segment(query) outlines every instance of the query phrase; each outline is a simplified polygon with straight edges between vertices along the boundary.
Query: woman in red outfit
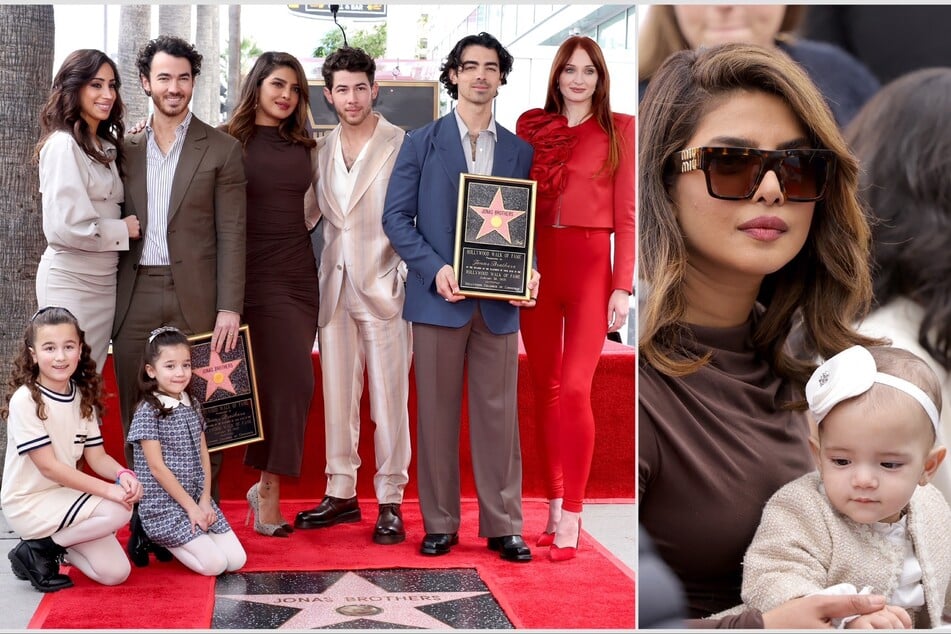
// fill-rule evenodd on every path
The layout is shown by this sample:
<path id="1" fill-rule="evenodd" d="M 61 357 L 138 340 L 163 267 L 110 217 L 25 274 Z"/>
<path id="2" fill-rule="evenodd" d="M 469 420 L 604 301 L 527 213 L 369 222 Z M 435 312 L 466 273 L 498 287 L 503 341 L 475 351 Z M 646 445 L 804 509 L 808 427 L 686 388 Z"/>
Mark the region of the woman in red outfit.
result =
<path id="1" fill-rule="evenodd" d="M 605 60 L 597 43 L 588 37 L 572 36 L 559 47 L 551 68 L 545 108 L 526 111 L 517 122 L 517 134 L 536 149 L 531 175 L 538 183 L 535 236 L 538 267 L 546 282 L 535 309 L 521 312 L 521 328 L 534 387 L 537 428 L 546 470 L 549 517 L 545 532 L 539 537 L 538 546 L 552 545 L 549 555 L 552 560 L 570 559 L 576 555 L 581 526 L 581 510 L 593 456 L 595 427 L 590 397 L 593 377 L 607 333 L 619 330 L 626 322 L 633 285 L 635 229 L 634 154 L 634 117 L 611 112 L 609 101 L 610 82 Z M 614 234 L 613 259 L 610 234 Z"/>

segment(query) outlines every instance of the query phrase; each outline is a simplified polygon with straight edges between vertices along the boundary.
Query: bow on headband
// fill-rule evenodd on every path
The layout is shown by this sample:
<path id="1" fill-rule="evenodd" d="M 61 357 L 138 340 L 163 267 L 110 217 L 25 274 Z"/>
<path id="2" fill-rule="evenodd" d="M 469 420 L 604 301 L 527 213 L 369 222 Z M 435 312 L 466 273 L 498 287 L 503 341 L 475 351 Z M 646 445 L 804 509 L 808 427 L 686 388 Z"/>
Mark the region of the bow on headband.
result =
<path id="1" fill-rule="evenodd" d="M 927 394 L 911 382 L 889 374 L 878 372 L 874 358 L 866 348 L 859 346 L 853 346 L 830 358 L 818 367 L 809 380 L 805 389 L 807 402 L 817 424 L 840 402 L 862 394 L 870 389 L 874 383 L 878 383 L 891 386 L 911 396 L 925 409 L 937 433 L 939 425 L 939 414 L 936 406 Z"/>

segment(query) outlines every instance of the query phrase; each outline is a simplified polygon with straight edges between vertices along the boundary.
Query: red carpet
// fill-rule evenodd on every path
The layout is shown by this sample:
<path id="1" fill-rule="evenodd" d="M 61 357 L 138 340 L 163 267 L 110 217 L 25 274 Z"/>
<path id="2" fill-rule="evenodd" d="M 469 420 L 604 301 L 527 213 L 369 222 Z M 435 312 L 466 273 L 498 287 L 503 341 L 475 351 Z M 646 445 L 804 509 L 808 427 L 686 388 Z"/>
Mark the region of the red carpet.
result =
<path id="1" fill-rule="evenodd" d="M 377 546 L 369 540 L 376 514 L 375 504 L 362 504 L 363 522 L 307 531 L 296 531 L 289 539 L 263 538 L 243 524 L 247 505 L 230 500 L 221 505 L 248 552 L 248 563 L 241 572 L 400 568 L 475 568 L 515 627 L 523 629 L 634 629 L 634 574 L 585 533 L 577 559 L 556 564 L 547 559 L 547 548 L 533 548 L 535 560 L 526 564 L 507 563 L 485 547 L 485 541 L 477 538 L 477 507 L 474 500 L 464 500 L 460 544 L 448 555 L 434 558 L 419 556 L 417 549 L 424 532 L 415 500 L 403 505 L 408 534 L 406 542 L 395 546 Z M 214 579 L 193 574 L 176 561 L 164 564 L 153 559 L 147 568 L 134 568 L 128 581 L 117 587 L 105 587 L 92 582 L 76 570 L 69 570 L 76 587 L 44 596 L 28 627 L 35 629 L 208 629 L 214 608 Z M 548 507 L 539 501 L 524 502 L 525 537 L 535 536 L 543 528 Z M 285 501 L 282 511 L 289 518 L 313 501 Z M 124 543 L 128 534 L 120 534 L 120 540 Z"/>
<path id="2" fill-rule="evenodd" d="M 595 376 L 592 398 L 597 423 L 594 458 L 587 491 L 587 499 L 605 501 L 617 500 L 630 501 L 635 497 L 634 476 L 635 455 L 634 410 L 634 379 L 635 357 L 633 348 L 606 340 Z M 313 361 L 317 387 L 312 400 L 306 437 L 303 468 L 300 479 L 286 478 L 282 481 L 282 496 L 286 499 L 307 499 L 323 497 L 326 480 L 324 473 L 325 461 L 323 404 L 319 355 L 315 351 Z M 519 361 L 519 384 L 518 405 L 523 464 L 523 495 L 527 498 L 542 498 L 546 496 L 535 446 L 534 403 L 527 364 L 523 351 Z M 226 449 L 220 484 L 220 498 L 243 500 L 246 490 L 259 476 L 258 472 L 243 465 L 244 446 Z M 113 394 L 107 401 L 102 431 L 107 452 L 121 462 L 123 442 L 111 355 L 104 370 L 107 391 Z M 363 395 L 360 452 L 363 465 L 358 478 L 358 494 L 361 499 L 373 499 L 372 477 L 374 464 L 372 435 L 374 426 L 370 417 L 368 396 Z M 471 461 L 468 449 L 468 416 L 464 413 L 460 457 L 463 497 L 474 497 L 476 493 L 471 474 Z M 415 453 L 416 402 L 415 381 L 411 376 L 409 405 L 411 440 Z M 406 491 L 406 498 L 417 497 L 415 455 L 409 469 L 410 481 Z"/>

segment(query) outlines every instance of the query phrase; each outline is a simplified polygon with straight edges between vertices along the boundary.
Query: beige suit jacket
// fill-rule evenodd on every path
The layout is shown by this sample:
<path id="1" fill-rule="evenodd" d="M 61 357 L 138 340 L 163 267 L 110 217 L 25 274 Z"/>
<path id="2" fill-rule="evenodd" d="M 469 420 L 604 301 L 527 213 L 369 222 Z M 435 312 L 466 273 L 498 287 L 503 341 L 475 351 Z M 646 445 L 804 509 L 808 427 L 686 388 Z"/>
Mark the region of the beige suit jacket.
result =
<path id="1" fill-rule="evenodd" d="M 234 138 L 209 126 L 193 116 L 189 124 L 173 181 L 169 210 L 167 238 L 172 274 L 181 309 L 191 331 L 197 333 L 213 330 L 218 310 L 241 313 L 243 309 L 245 279 L 246 201 L 246 183 L 241 145 Z M 125 139 L 126 163 L 124 216 L 134 214 L 139 218 L 143 236 L 148 224 L 147 180 L 147 138 L 144 130 Z M 116 313 L 113 334 L 117 334 L 129 308 L 144 241 L 136 239 L 119 258 Z"/>
<path id="2" fill-rule="evenodd" d="M 378 113 L 372 113 L 379 119 L 376 128 L 368 143 L 347 209 L 340 209 L 332 188 L 333 159 L 340 141 L 340 125 L 317 142 L 317 201 L 323 217 L 324 246 L 319 265 L 319 287 L 320 291 L 319 326 L 326 326 L 333 315 L 340 297 L 345 269 L 356 292 L 369 312 L 379 319 L 391 319 L 401 312 L 404 299 L 405 266 L 392 247 L 382 228 L 382 216 L 389 179 L 405 134 L 402 129 L 390 123 Z"/>

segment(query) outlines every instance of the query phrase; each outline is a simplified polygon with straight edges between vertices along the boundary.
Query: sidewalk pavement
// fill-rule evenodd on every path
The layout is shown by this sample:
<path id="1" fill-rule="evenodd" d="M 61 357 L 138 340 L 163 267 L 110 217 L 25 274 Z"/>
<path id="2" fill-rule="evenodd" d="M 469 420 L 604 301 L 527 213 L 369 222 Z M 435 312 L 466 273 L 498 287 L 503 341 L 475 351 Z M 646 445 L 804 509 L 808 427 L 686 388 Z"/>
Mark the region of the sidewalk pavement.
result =
<path id="1" fill-rule="evenodd" d="M 16 544 L 19 538 L 10 529 L 0 512 L 0 589 L 0 631 L 25 630 L 44 594 L 33 589 L 29 582 L 17 579 L 12 572 L 6 555 Z M 622 562 L 630 568 L 635 570 L 635 540 L 636 504 L 601 504 L 587 503 L 584 510 L 584 530 L 593 536 Z M 524 535 L 530 545 L 536 536 Z M 96 629 L 94 624 L 83 624 L 84 628 Z"/>

